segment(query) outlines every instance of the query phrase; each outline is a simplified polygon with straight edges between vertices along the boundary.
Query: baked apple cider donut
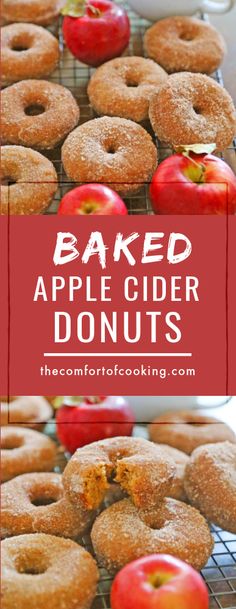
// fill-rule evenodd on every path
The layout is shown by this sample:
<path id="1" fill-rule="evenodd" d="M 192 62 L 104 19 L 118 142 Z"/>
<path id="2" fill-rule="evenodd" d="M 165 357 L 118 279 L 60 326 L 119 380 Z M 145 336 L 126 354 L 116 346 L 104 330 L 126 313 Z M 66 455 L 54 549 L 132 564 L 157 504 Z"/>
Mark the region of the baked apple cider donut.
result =
<path id="1" fill-rule="evenodd" d="M 41 429 L 53 415 L 53 409 L 47 400 L 41 396 L 20 396 L 9 402 L 1 402 L 1 426 L 3 425 L 22 424 L 32 428 Z"/>
<path id="2" fill-rule="evenodd" d="M 78 127 L 68 136 L 62 147 L 62 160 L 67 176 L 75 182 L 90 183 L 105 183 L 115 190 L 122 194 L 137 192 L 145 183 L 149 182 L 157 166 L 157 151 L 151 137 L 143 127 L 129 120 L 115 117 L 103 117 L 89 121 Z"/>
<path id="3" fill-rule="evenodd" d="M 95 596 L 98 577 L 98 570 L 95 562 L 91 555 L 83 548 L 72 540 L 60 538 L 51 535 L 37 534 L 23 535 L 4 540 L 2 544 L 2 609 L 43 609 L 47 608 L 54 609 L 89 609 Z"/>
<path id="4" fill-rule="evenodd" d="M 123 57 L 116 58 L 100 66 L 93 75 L 88 86 L 88 93 L 91 105 L 98 115 L 116 116 L 132 120 L 138 122 L 148 119 L 149 104 L 152 94 L 167 80 L 167 75 L 165 71 L 152 60 L 141 57 Z"/>
<path id="5" fill-rule="evenodd" d="M 198 411 L 180 410 L 182 411 L 172 411 L 164 413 L 156 418 L 149 426 L 149 431 L 150 439 L 154 442 L 167 444 L 189 455 L 191 454 L 194 449 L 201 445 L 225 441 L 236 442 L 236 437 L 232 429 L 228 425 L 213 417 L 209 417 L 202 414 Z"/>
<path id="6" fill-rule="evenodd" d="M 227 531 L 236 533 L 236 445 L 229 442 L 222 442 L 215 444 L 207 444 L 196 449 L 192 454 L 189 463 L 186 468 L 185 475 L 185 489 L 190 502 L 202 512 L 208 520 Z"/>
<path id="7" fill-rule="evenodd" d="M 2 91 L 2 106 L 1 110 L 2 132 L 2 142 L 8 144 L 15 144 L 33 147 L 40 149 L 50 149 L 57 145 L 78 123 L 80 114 L 79 108 L 76 101 L 70 91 L 61 85 L 42 80 L 29 80 L 21 81 L 10 86 Z"/>
<path id="8" fill-rule="evenodd" d="M 160 20 L 148 29 L 144 38 L 144 44 L 147 55 L 157 62 L 169 73 L 186 71 L 210 74 L 219 67 L 224 57 L 226 50 L 226 46 L 223 38 L 219 32 L 211 25 L 201 20 L 192 17 L 178 16 L 172 17 Z"/>
<path id="9" fill-rule="evenodd" d="M 184 482 L 185 470 L 186 466 L 189 461 L 189 457 L 183 452 L 166 444 L 159 444 L 158 447 L 168 459 L 172 459 L 174 463 L 176 470 L 172 482 L 171 488 L 168 494 L 169 497 L 182 501 L 186 501 L 187 498 L 184 487 Z"/>
<path id="10" fill-rule="evenodd" d="M 207 524 L 203 516 L 194 508 L 174 499 L 166 498 L 154 508 L 140 509 L 134 506 L 130 499 L 125 499 L 114 504 L 101 513 L 96 519 L 92 529 L 91 538 L 96 555 L 101 564 L 112 572 L 119 570 L 126 564 L 143 556 L 155 553 L 169 554 L 185 561 L 198 570 L 203 568 L 211 554 L 213 547 L 213 540 Z"/>
<path id="11" fill-rule="evenodd" d="M 63 474 L 63 482 L 65 490 L 71 502 L 81 506 L 85 509 L 95 509 L 100 506 L 112 481 L 120 484 L 122 489 L 128 493 L 136 506 L 153 506 L 168 494 L 175 470 L 173 461 L 168 459 L 157 446 L 145 439 L 125 437 L 118 437 L 93 443 L 77 450 L 67 464 Z"/>
<path id="12" fill-rule="evenodd" d="M 59 15 L 61 9 L 65 3 L 65 0 L 41 0 L 2 0 L 1 4 L 2 20 L 7 23 L 16 22 L 33 23 L 43 25 L 50 25 Z"/>
<path id="13" fill-rule="evenodd" d="M 63 537 L 78 538 L 88 528 L 95 516 L 94 512 L 82 510 L 76 506 L 71 504 L 65 496 L 60 473 L 30 473 L 18 476 L 2 485 L 1 494 L 1 537 L 6 537 L 24 534 L 35 533 L 45 533 Z"/>
<path id="14" fill-rule="evenodd" d="M 57 174 L 51 161 L 35 150 L 21 146 L 13 146 L 3 146 L 1 149 L 1 190 L 0 215 L 10 215 L 8 214 L 21 215 L 38 214 L 43 212 L 49 205 L 58 187 Z"/>
<path id="15" fill-rule="evenodd" d="M 56 450 L 56 446 L 54 442 L 43 434 L 34 430 L 28 429 L 23 427 L 11 426 L 4 426 L 1 431 L 1 473 L 3 482 L 21 474 L 30 472 L 51 471 L 55 464 Z"/>
<path id="16" fill-rule="evenodd" d="M 3 27 L 1 31 L 1 74 L 2 84 L 7 85 L 25 79 L 42 78 L 52 73 L 58 63 L 59 57 L 59 43 L 56 37 L 42 27 L 33 24 L 17 23 Z"/>
<path id="17" fill-rule="evenodd" d="M 167 81 L 151 98 L 149 113 L 151 123 L 154 131 L 160 141 L 170 144 L 174 148 L 184 145 L 215 143 L 218 151 L 223 151 L 231 143 L 236 131 L 236 113 L 232 99 L 227 91 L 210 77 L 202 74 L 195 74 L 187 72 L 170 75 Z"/>

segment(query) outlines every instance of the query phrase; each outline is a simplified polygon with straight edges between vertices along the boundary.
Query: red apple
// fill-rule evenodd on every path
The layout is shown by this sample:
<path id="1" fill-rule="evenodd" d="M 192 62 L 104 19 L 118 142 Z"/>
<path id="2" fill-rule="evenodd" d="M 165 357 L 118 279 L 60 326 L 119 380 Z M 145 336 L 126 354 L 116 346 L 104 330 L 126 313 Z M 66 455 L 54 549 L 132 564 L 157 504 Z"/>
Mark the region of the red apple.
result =
<path id="1" fill-rule="evenodd" d="M 78 397 L 64 398 L 63 406 L 56 411 L 56 422 L 57 434 L 60 441 L 67 450 L 72 453 L 78 448 L 85 445 L 99 440 L 116 436 L 131 436 L 135 420 L 133 412 L 127 401 L 123 397 L 117 396 L 107 396 L 89 397 L 80 396 Z"/>
<path id="2" fill-rule="evenodd" d="M 111 605 L 112 609 L 202 609 L 208 609 L 209 605 L 209 600 L 207 588 L 201 576 L 190 566 L 186 563 L 169 555 L 154 554 L 139 559 L 128 564 L 116 575 L 111 590 Z"/>
<path id="3" fill-rule="evenodd" d="M 130 33 L 130 25 L 128 17 L 122 6 L 116 4 L 108 0 L 77 0 L 77 2 L 69 0 L 62 12 L 65 16 L 63 23 L 63 34 L 66 45 L 74 56 L 83 63 L 96 67 L 109 60 L 115 57 L 120 56 L 129 43 Z"/>
<path id="4" fill-rule="evenodd" d="M 80 215 L 84 214 L 99 215 L 126 215 L 128 212 L 124 202 L 119 196 L 119 195 L 108 187 L 100 184 L 88 184 L 79 186 L 65 194 L 60 203 L 57 213 L 61 215 Z"/>
<path id="5" fill-rule="evenodd" d="M 188 157 L 182 154 L 174 154 L 163 161 L 159 166 L 153 176 L 150 188 L 150 195 L 154 212 L 161 214 L 216 214 L 220 215 L 225 214 L 234 214 L 236 211 L 236 177 L 230 167 L 222 160 L 211 154 L 198 154 L 190 153 Z"/>

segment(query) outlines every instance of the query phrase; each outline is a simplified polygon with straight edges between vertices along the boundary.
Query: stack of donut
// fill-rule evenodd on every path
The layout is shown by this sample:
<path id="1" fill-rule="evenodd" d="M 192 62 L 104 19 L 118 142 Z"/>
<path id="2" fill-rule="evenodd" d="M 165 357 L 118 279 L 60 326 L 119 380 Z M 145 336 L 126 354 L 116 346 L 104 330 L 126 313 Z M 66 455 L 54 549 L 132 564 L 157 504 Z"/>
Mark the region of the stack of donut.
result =
<path id="1" fill-rule="evenodd" d="M 33 596 L 40 607 L 49 602 L 54 609 L 89 608 L 95 595 L 98 576 L 96 561 L 76 542 L 89 528 L 95 555 L 99 563 L 113 573 L 132 560 L 153 553 L 167 553 L 180 558 L 199 570 L 203 568 L 212 552 L 213 542 L 207 520 L 236 533 L 236 437 L 232 430 L 220 421 L 194 412 L 185 411 L 163 414 L 149 425 L 150 440 L 134 437 L 117 437 L 96 442 L 78 449 L 67 463 L 63 475 L 55 471 L 56 444 L 46 435 L 28 427 L 42 424 L 42 412 L 46 414 L 44 398 L 14 398 L 10 405 L 10 425 L 3 408 L 2 449 L 2 468 L 3 478 L 1 508 L 1 526 L 3 569 L 3 609 L 12 609 L 17 598 L 17 607 L 29 606 Z M 114 493 L 114 485 L 119 491 Z M 33 574 L 39 575 L 35 581 Z"/>
<path id="2" fill-rule="evenodd" d="M 226 49 L 223 38 L 214 27 L 193 17 L 173 17 L 159 21 L 147 30 L 144 39 L 144 49 L 147 57 L 119 57 L 107 62 L 98 68 L 92 76 L 88 86 L 88 96 L 96 118 L 78 126 L 80 115 L 79 106 L 69 89 L 44 79 L 54 71 L 59 60 L 59 41 L 42 26 L 52 23 L 58 16 L 64 0 L 45 1 L 42 6 L 41 0 L 3 0 L 2 16 L 5 25 L 2 29 L 2 82 L 6 87 L 2 94 L 2 116 L 1 120 L 3 148 L 1 214 L 36 214 L 44 212 L 57 190 L 57 175 L 52 163 L 40 152 L 60 146 L 63 166 L 69 179 L 78 183 L 94 182 L 107 184 L 123 195 L 135 193 L 150 181 L 157 165 L 157 150 L 153 141 L 154 135 L 175 149 L 182 145 L 215 143 L 217 151 L 222 151 L 231 143 L 236 131 L 236 117 L 233 102 L 228 92 L 209 76 L 222 62 Z M 149 118 L 152 129 L 152 136 L 145 129 Z"/>

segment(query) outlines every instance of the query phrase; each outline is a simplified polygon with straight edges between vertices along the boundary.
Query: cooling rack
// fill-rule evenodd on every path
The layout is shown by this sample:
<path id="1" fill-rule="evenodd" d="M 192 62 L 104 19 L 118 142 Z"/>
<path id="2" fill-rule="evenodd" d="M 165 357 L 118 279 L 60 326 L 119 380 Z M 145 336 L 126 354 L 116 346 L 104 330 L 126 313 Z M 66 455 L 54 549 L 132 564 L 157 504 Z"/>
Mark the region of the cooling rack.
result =
<path id="1" fill-rule="evenodd" d="M 89 103 L 87 92 L 87 86 L 94 69 L 84 65 L 77 61 L 64 46 L 61 28 L 61 20 L 57 27 L 50 30 L 58 36 L 62 53 L 60 62 L 58 68 L 53 74 L 49 80 L 53 82 L 61 84 L 68 87 L 78 102 L 81 111 L 80 124 L 96 117 L 94 112 Z M 144 34 L 150 24 L 147 20 L 142 19 L 132 12 L 126 2 L 119 0 L 117 2 L 123 4 L 129 16 L 131 25 L 131 38 L 129 47 L 125 54 L 131 55 L 144 56 L 143 40 Z M 59 187 L 53 201 L 46 211 L 46 214 L 55 214 L 62 196 L 68 191 L 75 187 L 75 183 L 70 181 L 65 174 L 63 168 L 60 158 L 60 148 L 56 148 L 50 153 L 44 152 L 53 162 L 57 170 L 59 182 Z M 149 184 L 144 184 L 138 194 L 128 196 L 125 200 L 129 214 L 152 214 L 152 209 L 148 193 L 149 189 Z M 172 150 L 158 141 L 151 129 L 149 121 L 147 121 L 142 124 L 152 136 L 153 140 L 157 147 L 159 160 L 162 160 L 171 154 Z M 233 142 L 231 147 L 226 150 L 222 156 L 231 167 L 236 171 L 236 142 Z M 217 70 L 212 77 L 223 86 L 223 78 L 221 70 Z M 202 19 L 207 20 L 206 15 L 199 15 Z"/>
<path id="2" fill-rule="evenodd" d="M 210 601 L 209 605 L 209 609 L 236 609 L 236 535 L 222 530 L 218 527 L 212 525 L 211 530 L 215 541 L 214 550 L 206 566 L 202 571 L 202 575 L 208 587 Z M 91 609 L 111 609 L 110 602 L 110 590 L 113 579 L 105 569 L 100 568 L 100 579 L 98 587 L 97 594 Z M 59 450 L 56 471 L 63 471 L 68 458 L 64 453 Z M 94 554 L 89 533 L 78 540 L 93 556 Z M 137 426 L 135 435 L 140 435 Z M 142 425 L 139 429 L 141 433 Z M 194 609 L 194 606 L 188 608 Z M 132 607 L 129 609 L 136 609 Z"/>

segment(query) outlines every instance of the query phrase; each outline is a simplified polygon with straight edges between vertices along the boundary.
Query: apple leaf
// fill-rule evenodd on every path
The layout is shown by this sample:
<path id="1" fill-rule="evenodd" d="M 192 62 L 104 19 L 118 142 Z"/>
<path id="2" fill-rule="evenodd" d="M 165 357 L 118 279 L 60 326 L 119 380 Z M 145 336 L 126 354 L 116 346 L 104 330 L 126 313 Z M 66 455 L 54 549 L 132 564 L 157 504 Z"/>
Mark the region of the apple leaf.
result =
<path id="1" fill-rule="evenodd" d="M 216 148 L 216 144 L 215 143 L 211 143 L 209 144 L 200 144 L 182 145 L 178 146 L 175 148 L 176 152 L 181 153 L 187 153 L 192 152 L 196 154 L 208 154 L 213 153 Z"/>
<path id="2" fill-rule="evenodd" d="M 65 16 L 78 17 L 82 17 L 85 13 L 85 7 L 86 3 L 85 0 L 67 0 L 66 4 L 62 7 L 61 14 Z"/>

